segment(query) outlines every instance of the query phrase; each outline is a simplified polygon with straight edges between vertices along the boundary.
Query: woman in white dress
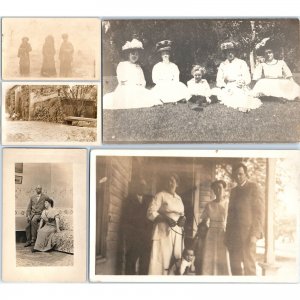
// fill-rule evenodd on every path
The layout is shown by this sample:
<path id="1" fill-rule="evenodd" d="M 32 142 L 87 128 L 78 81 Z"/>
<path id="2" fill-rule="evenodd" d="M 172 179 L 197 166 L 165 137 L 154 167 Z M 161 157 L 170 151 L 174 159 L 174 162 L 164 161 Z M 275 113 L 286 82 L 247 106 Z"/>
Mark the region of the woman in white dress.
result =
<path id="1" fill-rule="evenodd" d="M 152 245 L 149 268 L 149 275 L 166 275 L 170 274 L 173 264 L 181 259 L 183 248 L 183 228 L 185 223 L 184 206 L 180 196 L 176 194 L 176 189 L 179 183 L 179 179 L 177 174 L 170 174 L 168 178 L 166 190 L 164 190 L 156 194 L 156 195 L 150 204 L 147 212 L 147 216 L 149 220 L 153 221 L 154 227 L 152 238 Z"/>
<path id="2" fill-rule="evenodd" d="M 181 100 L 188 100 L 190 97 L 187 88 L 185 84 L 179 81 L 179 77 L 180 73 L 178 66 L 170 61 L 170 55 L 172 42 L 169 40 L 165 40 L 156 44 L 157 52 L 161 54 L 162 61 L 154 65 L 152 72 L 152 79 L 155 84 L 154 88 L 152 90 L 154 97 L 160 99 L 164 103 L 177 102 Z"/>
<path id="3" fill-rule="evenodd" d="M 220 64 L 218 69 L 216 83 L 217 89 L 213 89 L 212 93 L 216 95 L 221 102 L 223 104 L 227 106 L 244 112 L 248 112 L 249 110 L 259 108 L 262 104 L 260 100 L 251 96 L 251 92 L 248 86 L 251 82 L 251 77 L 249 69 L 246 62 L 236 57 L 236 49 L 237 47 L 235 43 L 230 41 L 221 44 L 221 51 L 226 55 L 226 60 Z"/>
<path id="4" fill-rule="evenodd" d="M 204 243 L 202 263 L 202 275 L 230 275 L 229 258 L 227 249 L 224 243 L 226 223 L 228 207 L 228 201 L 224 199 L 224 190 L 226 187 L 226 183 L 222 180 L 217 180 L 212 183 L 211 187 L 216 197 L 215 199 L 207 204 L 202 215 L 202 223 L 206 223 L 209 222 L 208 229 Z"/>
<path id="5" fill-rule="evenodd" d="M 300 86 L 293 80 L 293 76 L 288 66 L 283 60 L 279 60 L 275 59 L 274 54 L 272 42 L 268 42 L 263 48 L 264 53 L 265 61 L 257 66 L 254 72 L 253 76 L 253 80 L 257 81 L 252 91 L 253 95 L 256 97 L 271 97 L 279 99 L 288 100 L 292 101 L 300 97 Z"/>
<path id="6" fill-rule="evenodd" d="M 131 42 L 127 41 L 125 45 L 122 48 L 122 49 L 128 57 L 128 61 L 123 61 L 118 64 L 116 72 L 117 73 L 118 85 L 114 92 L 104 95 L 103 100 L 103 109 L 126 109 L 148 107 L 161 104 L 160 100 L 154 98 L 152 94 L 149 90 L 145 88 L 146 83 L 143 71 L 141 67 L 138 62 L 140 55 L 140 51 L 143 50 L 143 44 L 139 41 L 137 39 L 133 39 Z"/>

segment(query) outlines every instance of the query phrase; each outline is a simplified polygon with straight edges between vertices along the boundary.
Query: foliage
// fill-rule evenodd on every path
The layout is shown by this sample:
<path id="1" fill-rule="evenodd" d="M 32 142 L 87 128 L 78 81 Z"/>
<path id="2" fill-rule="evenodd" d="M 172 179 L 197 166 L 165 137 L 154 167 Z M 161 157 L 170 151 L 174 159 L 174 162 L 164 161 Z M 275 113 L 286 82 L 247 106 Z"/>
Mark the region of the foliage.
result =
<path id="1" fill-rule="evenodd" d="M 95 102 L 95 106 L 97 106 L 97 86 L 95 85 L 75 85 L 73 86 L 62 86 L 62 92 L 65 98 L 74 101 L 76 101 L 75 105 L 73 105 L 74 111 L 74 116 L 78 116 L 79 117 L 84 115 L 86 102 L 87 100 L 91 100 Z"/>
<path id="2" fill-rule="evenodd" d="M 219 64 L 223 59 L 220 49 L 220 44 L 227 39 L 232 39 L 238 42 L 240 49 L 239 56 L 249 62 L 250 51 L 254 49 L 255 44 L 259 42 L 264 38 L 269 37 L 276 40 L 280 57 L 285 59 L 292 71 L 300 71 L 299 58 L 299 23 L 297 19 L 252 19 L 237 19 L 227 20 L 223 19 L 181 20 L 165 20 L 161 19 L 153 20 L 146 20 L 112 20 L 103 22 L 103 48 L 104 58 L 103 71 L 104 75 L 114 75 L 117 64 L 122 60 L 127 59 L 126 57 L 122 56 L 121 49 L 127 40 L 131 40 L 133 36 L 141 40 L 144 46 L 144 54 L 141 60 L 147 82 L 151 84 L 151 72 L 154 64 L 160 60 L 155 51 L 155 46 L 158 41 L 168 39 L 173 40 L 173 60 L 178 66 L 181 73 L 181 79 L 184 83 L 191 77 L 190 71 L 193 64 L 198 63 L 205 65 L 208 71 L 207 78 L 213 81 Z M 251 21 L 254 21 L 254 27 L 251 26 Z"/>

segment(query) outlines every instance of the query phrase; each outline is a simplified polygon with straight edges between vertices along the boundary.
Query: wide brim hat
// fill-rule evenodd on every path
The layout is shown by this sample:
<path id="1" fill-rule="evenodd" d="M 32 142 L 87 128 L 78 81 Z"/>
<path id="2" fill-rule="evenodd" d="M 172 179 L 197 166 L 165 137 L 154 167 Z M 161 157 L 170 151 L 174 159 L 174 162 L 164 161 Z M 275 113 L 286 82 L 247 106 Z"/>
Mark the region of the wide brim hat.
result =
<path id="1" fill-rule="evenodd" d="M 144 50 L 142 42 L 136 39 L 132 39 L 132 41 L 126 41 L 126 42 L 122 47 L 122 51 L 139 50 Z"/>
<path id="2" fill-rule="evenodd" d="M 221 51 L 224 51 L 232 49 L 237 50 L 238 48 L 238 43 L 234 41 L 226 41 L 222 43 L 221 43 L 220 47 Z"/>
<path id="3" fill-rule="evenodd" d="M 164 40 L 159 42 L 156 44 L 156 51 L 158 52 L 167 51 L 171 51 L 172 47 L 172 41 L 168 40 Z"/>

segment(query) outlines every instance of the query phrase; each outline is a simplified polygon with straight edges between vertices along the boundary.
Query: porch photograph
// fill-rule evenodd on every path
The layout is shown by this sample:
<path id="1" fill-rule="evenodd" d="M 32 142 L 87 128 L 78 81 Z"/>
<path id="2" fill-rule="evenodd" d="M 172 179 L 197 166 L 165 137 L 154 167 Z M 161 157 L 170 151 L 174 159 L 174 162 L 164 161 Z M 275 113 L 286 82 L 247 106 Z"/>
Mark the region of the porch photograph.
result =
<path id="1" fill-rule="evenodd" d="M 299 206 L 300 157 L 298 151 L 164 151 L 92 150 L 91 169 L 91 247 L 90 276 L 92 281 L 154 281 L 158 279 L 164 281 L 204 281 L 294 282 L 298 276 L 298 235 L 297 230 Z"/>

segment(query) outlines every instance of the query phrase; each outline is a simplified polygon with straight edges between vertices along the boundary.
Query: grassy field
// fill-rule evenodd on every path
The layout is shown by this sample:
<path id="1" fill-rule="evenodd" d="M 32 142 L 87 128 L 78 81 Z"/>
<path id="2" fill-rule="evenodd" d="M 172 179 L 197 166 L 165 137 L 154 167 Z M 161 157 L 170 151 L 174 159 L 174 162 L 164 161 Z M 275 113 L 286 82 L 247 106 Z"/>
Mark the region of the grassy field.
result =
<path id="1" fill-rule="evenodd" d="M 255 110 L 245 113 L 226 107 L 219 103 L 210 105 L 202 111 L 193 110 L 188 104 L 167 105 L 159 107 L 123 110 L 103 110 L 103 143 L 180 143 L 184 142 L 199 143 L 261 143 L 266 142 L 287 143 L 300 141 L 300 101 L 282 102 L 267 101 L 261 107 Z"/>

